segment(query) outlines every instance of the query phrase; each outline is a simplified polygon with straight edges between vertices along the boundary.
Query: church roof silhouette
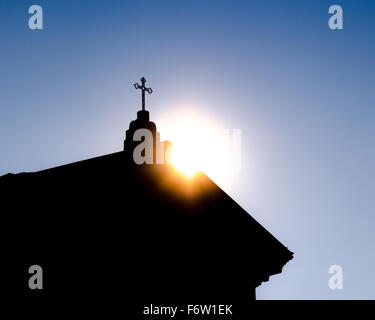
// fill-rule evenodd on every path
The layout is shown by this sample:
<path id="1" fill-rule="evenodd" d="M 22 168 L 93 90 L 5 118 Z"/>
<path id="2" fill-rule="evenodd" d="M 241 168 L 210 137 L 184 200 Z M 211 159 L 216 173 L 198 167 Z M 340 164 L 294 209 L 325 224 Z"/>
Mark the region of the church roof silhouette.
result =
<path id="1" fill-rule="evenodd" d="M 140 128 L 149 128 L 153 134 L 155 146 L 159 138 L 155 124 L 149 121 L 149 113 L 143 108 L 127 130 L 123 151 L 32 173 L 8 174 L 0 178 L 0 190 L 4 200 L 3 207 L 9 208 L 3 216 L 11 241 L 7 250 L 11 263 L 9 270 L 12 291 L 16 295 L 20 290 L 27 296 L 31 295 L 24 280 L 24 269 L 38 262 L 45 270 L 46 288 L 40 299 L 55 299 L 68 296 L 70 301 L 78 303 L 80 296 L 91 297 L 91 302 L 109 303 L 113 307 L 124 303 L 133 309 L 136 319 L 141 307 L 148 303 L 180 303 L 217 300 L 243 304 L 255 299 L 255 288 L 275 274 L 281 273 L 283 267 L 294 255 L 201 171 L 187 180 L 169 164 L 134 164 L 131 158 L 132 150 L 141 142 L 132 140 L 133 133 Z"/>

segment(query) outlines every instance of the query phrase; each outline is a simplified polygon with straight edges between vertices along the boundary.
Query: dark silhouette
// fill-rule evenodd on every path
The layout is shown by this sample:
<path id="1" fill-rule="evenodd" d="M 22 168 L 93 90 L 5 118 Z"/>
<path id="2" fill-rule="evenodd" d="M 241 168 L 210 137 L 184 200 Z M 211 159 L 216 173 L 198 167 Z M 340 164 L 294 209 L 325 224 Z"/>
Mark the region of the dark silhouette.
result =
<path id="1" fill-rule="evenodd" d="M 143 308 L 148 305 L 227 304 L 233 304 L 232 313 L 240 314 L 251 310 L 251 303 L 255 298 L 255 288 L 275 274 L 280 273 L 293 254 L 265 229 L 203 173 L 198 173 L 191 179 L 186 179 L 169 164 L 135 165 L 130 156 L 133 146 L 132 135 L 137 128 L 149 128 L 156 134 L 156 127 L 149 119 L 149 112 L 143 109 L 138 114 L 137 120 L 131 122 L 124 145 L 125 151 L 99 157 L 33 173 L 8 174 L 0 178 L 0 192 L 2 200 L 2 225 L 7 227 L 2 240 L 6 245 L 8 297 L 22 297 L 43 305 L 53 305 L 61 309 L 79 307 L 81 311 L 98 309 L 110 312 L 118 310 L 131 315 L 133 319 L 142 318 Z M 34 264 L 42 265 L 44 273 L 44 290 L 29 290 L 27 269 Z"/>

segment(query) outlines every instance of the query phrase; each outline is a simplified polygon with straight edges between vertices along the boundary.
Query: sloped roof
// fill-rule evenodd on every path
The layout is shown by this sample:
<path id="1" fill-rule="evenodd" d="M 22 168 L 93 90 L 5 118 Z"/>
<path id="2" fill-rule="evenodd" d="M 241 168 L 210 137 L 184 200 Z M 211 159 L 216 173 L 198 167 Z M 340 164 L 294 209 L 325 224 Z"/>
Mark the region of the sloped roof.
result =
<path id="1" fill-rule="evenodd" d="M 254 288 L 274 274 L 280 273 L 284 265 L 292 258 L 293 254 L 202 172 L 189 179 L 179 174 L 169 165 L 129 165 L 122 151 L 104 156 L 32 173 L 7 175 L 0 178 L 0 191 L 10 209 L 2 213 L 2 218 L 14 240 L 13 244 L 26 264 L 39 258 L 58 270 L 68 261 L 74 261 L 80 271 L 80 281 L 91 272 L 86 264 L 93 263 L 104 267 L 109 265 L 113 278 L 112 285 L 120 281 L 115 275 L 123 274 L 124 270 L 137 280 L 134 284 L 135 291 L 142 296 L 146 293 L 150 295 L 170 294 L 197 295 L 215 291 L 224 293 L 231 289 L 237 290 L 239 294 L 249 288 Z M 29 253 L 23 239 L 33 239 L 33 256 Z M 60 285 L 65 286 L 60 278 Z"/>

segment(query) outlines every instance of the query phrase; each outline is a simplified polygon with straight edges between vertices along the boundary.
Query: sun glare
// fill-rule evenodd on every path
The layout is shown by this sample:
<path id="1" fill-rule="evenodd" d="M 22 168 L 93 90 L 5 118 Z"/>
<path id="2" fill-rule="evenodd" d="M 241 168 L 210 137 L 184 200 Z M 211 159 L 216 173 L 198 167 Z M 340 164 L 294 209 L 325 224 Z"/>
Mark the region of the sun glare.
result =
<path id="1" fill-rule="evenodd" d="M 173 148 L 169 156 L 169 160 L 177 169 L 188 177 L 192 177 L 196 172 L 201 171 L 208 175 L 212 179 L 219 184 L 228 182 L 228 176 L 232 174 L 235 165 L 233 162 L 233 151 L 231 147 L 231 134 L 230 130 L 225 130 L 215 122 L 208 116 L 204 117 L 201 112 L 191 110 L 187 111 L 179 111 L 174 114 L 170 114 L 158 121 L 162 139 L 171 141 Z"/>
<path id="2" fill-rule="evenodd" d="M 180 171 L 186 175 L 190 177 L 194 175 L 195 173 L 199 171 L 199 165 L 196 160 L 187 150 L 188 149 L 181 148 L 174 146 L 171 153 L 169 161 L 176 167 L 176 169 Z"/>

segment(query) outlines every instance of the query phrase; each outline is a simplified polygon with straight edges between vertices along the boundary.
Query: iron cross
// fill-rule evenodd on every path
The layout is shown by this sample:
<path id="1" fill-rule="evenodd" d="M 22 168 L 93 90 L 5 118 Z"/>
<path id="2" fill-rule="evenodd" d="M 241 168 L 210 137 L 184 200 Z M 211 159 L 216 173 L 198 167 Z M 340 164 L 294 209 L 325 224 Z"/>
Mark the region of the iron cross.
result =
<path id="1" fill-rule="evenodd" d="M 147 91 L 150 95 L 153 92 L 151 88 L 149 88 L 145 87 L 146 80 L 143 76 L 140 80 L 142 84 L 143 85 L 139 85 L 138 83 L 133 84 L 136 89 L 141 89 L 142 91 L 142 109 L 144 112 L 145 108 L 145 91 Z"/>

